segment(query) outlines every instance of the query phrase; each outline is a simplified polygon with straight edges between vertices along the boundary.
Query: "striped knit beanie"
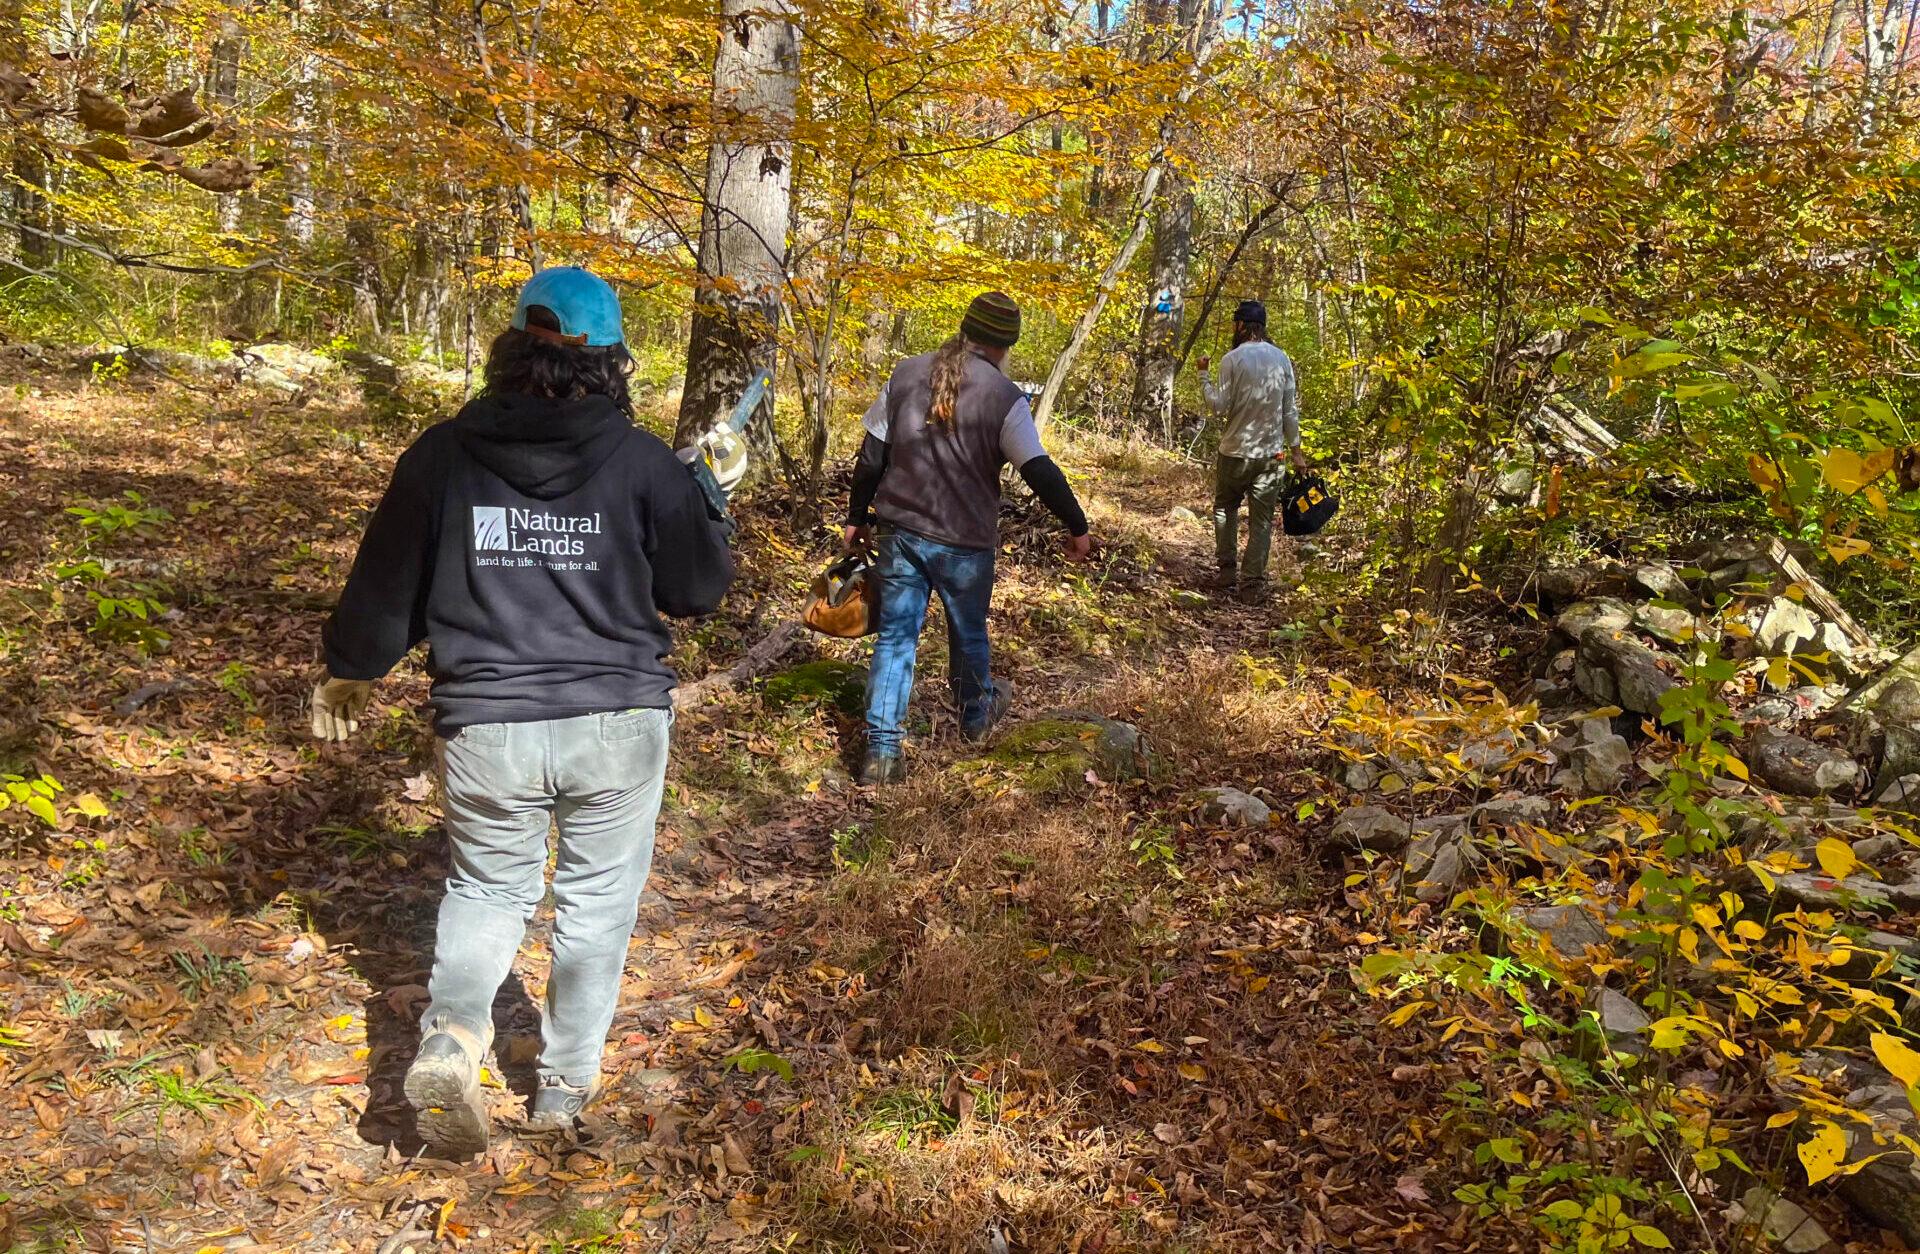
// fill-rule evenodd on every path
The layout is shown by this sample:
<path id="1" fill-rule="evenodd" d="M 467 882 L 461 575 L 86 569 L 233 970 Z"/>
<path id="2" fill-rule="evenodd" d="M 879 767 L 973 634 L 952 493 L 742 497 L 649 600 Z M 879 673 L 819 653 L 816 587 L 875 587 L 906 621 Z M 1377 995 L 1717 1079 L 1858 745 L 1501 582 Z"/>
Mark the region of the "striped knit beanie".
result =
<path id="1" fill-rule="evenodd" d="M 977 296 L 969 305 L 960 327 L 961 333 L 972 342 L 995 347 L 1011 347 L 1020 337 L 1021 319 L 1019 307 L 1011 298 L 999 291 L 990 291 Z"/>

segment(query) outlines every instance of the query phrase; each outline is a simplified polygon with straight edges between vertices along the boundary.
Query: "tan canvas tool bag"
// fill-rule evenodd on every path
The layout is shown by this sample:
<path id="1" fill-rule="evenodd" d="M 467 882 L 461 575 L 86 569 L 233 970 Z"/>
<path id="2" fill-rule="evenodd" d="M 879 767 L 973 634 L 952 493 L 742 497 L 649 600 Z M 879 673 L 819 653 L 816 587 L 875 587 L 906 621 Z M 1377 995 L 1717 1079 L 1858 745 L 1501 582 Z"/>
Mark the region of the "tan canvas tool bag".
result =
<path id="1" fill-rule="evenodd" d="M 871 575 L 871 559 L 865 551 L 856 550 L 841 558 L 815 579 L 802 615 L 803 622 L 815 632 L 840 638 L 858 638 L 877 632 L 877 593 Z"/>

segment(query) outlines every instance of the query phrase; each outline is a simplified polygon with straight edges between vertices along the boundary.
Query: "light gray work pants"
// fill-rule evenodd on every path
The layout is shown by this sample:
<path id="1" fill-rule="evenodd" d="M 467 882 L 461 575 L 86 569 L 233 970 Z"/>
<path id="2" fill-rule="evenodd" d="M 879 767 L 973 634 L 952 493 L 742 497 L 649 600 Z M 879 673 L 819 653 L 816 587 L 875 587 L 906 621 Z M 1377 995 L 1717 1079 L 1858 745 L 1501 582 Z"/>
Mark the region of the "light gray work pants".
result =
<path id="1" fill-rule="evenodd" d="M 458 1025 L 484 1043 L 492 1040 L 491 1003 L 510 970 L 528 922 L 545 896 L 549 819 L 558 825 L 558 856 L 552 884 L 556 910 L 539 1071 L 579 1087 L 594 1082 L 618 998 L 639 897 L 649 874 L 667 759 L 672 712 L 664 709 L 636 709 L 561 719 L 468 726 L 442 744 L 445 816 L 454 862 L 440 913 L 423 1035 L 442 1022 Z"/>

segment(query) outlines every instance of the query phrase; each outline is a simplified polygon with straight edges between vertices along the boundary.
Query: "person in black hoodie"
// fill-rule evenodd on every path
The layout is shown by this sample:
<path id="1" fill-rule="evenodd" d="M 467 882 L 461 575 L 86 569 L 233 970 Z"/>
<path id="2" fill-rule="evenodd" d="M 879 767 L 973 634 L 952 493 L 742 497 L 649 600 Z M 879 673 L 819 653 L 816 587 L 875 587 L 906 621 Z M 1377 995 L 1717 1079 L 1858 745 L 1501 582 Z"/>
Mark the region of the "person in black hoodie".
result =
<path id="1" fill-rule="evenodd" d="M 687 468 L 662 441 L 632 425 L 620 309 L 611 287 L 581 268 L 542 270 L 523 289 L 511 326 L 491 346 L 483 391 L 453 419 L 429 429 L 400 457 L 323 637 L 326 671 L 313 694 L 313 733 L 341 741 L 358 728 L 374 682 L 425 640 L 453 866 L 441 910 L 420 1051 L 405 1081 L 425 1141 L 441 1153 L 474 1154 L 486 1146 L 488 1117 L 479 1092 L 479 1068 L 492 1039 L 491 1003 L 545 894 L 549 818 L 558 826 L 552 966 L 545 999 L 540 1077 L 529 1120 L 535 1127 L 568 1128 L 595 1091 L 641 891 L 648 873 L 665 771 L 675 673 L 666 660 L 672 644 L 662 616 L 697 616 L 715 610 L 734 576 L 725 530 Z"/>

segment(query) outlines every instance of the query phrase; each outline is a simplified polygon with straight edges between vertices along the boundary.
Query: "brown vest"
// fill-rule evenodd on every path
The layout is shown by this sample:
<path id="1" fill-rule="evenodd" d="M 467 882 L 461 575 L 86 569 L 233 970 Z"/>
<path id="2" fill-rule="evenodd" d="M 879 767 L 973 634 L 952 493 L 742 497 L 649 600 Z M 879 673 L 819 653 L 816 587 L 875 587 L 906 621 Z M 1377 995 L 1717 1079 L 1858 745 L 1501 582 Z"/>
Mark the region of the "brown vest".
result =
<path id="1" fill-rule="evenodd" d="M 1000 496 L 1001 435 L 1005 417 L 1022 395 L 1020 388 L 991 363 L 969 352 L 951 426 L 934 427 L 928 421 L 934 353 L 906 359 L 896 367 L 887 386 L 889 462 L 873 503 L 879 522 L 961 548 L 997 549 Z"/>

